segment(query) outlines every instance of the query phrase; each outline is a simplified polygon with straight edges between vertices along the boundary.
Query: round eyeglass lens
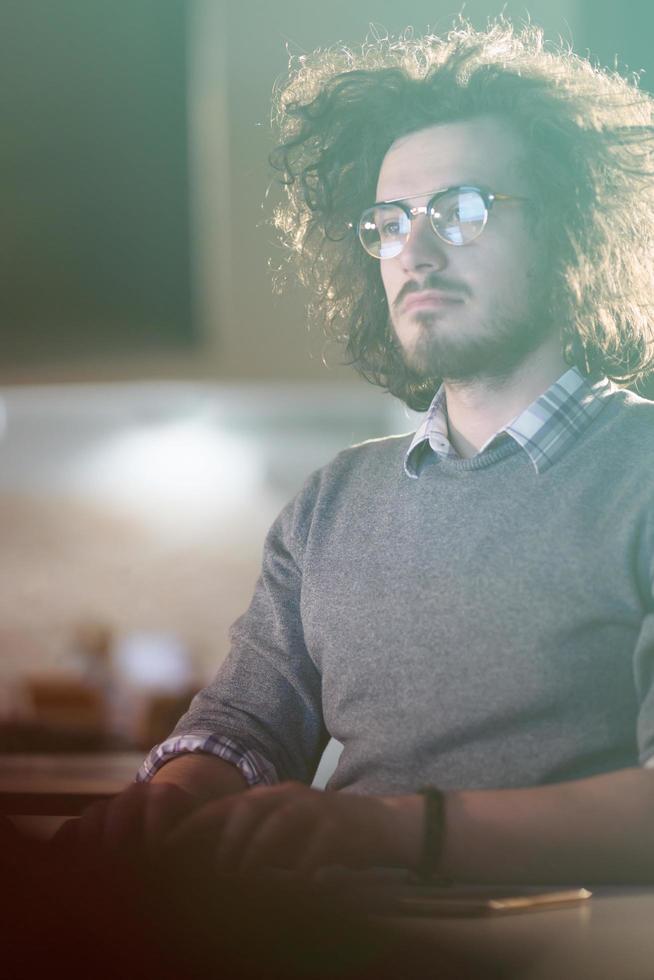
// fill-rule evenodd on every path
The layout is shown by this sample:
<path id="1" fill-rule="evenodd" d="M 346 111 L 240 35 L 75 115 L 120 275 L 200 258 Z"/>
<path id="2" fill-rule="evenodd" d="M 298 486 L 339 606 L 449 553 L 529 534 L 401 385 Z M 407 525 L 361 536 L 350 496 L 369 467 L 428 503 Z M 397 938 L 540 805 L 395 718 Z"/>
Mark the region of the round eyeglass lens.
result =
<path id="1" fill-rule="evenodd" d="M 488 210 L 482 194 L 474 188 L 458 188 L 438 196 L 429 209 L 429 215 L 432 226 L 437 235 L 449 243 L 458 246 L 467 244 L 479 236 L 485 227 L 488 215 Z"/>
<path id="2" fill-rule="evenodd" d="M 411 222 L 405 211 L 397 205 L 378 205 L 365 211 L 361 217 L 358 228 L 359 238 L 364 248 L 371 256 L 382 259 L 395 257 L 400 253 L 409 237 L 411 226 Z"/>

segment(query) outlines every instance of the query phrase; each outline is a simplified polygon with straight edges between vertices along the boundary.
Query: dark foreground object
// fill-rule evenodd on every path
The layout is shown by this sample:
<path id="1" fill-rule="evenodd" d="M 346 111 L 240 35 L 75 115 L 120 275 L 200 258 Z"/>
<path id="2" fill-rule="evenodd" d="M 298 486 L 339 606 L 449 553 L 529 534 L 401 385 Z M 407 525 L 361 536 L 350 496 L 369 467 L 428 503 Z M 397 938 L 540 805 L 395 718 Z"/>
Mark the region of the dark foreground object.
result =
<path id="1" fill-rule="evenodd" d="M 371 920 L 315 887 L 282 877 L 252 879 L 217 877 L 206 865 L 193 860 L 164 870 L 153 863 L 122 862 L 116 855 L 77 856 L 68 849 L 27 840 L 0 816 L 0 947 L 2 951 L 2 975 L 9 980 L 32 980 L 37 976 L 123 980 L 210 980 L 215 977 L 230 980 L 293 980 L 297 978 L 338 978 L 344 980 L 426 980 L 462 980 L 479 977 L 491 979 L 502 975 L 487 964 L 421 946 L 389 928 L 382 920 Z"/>

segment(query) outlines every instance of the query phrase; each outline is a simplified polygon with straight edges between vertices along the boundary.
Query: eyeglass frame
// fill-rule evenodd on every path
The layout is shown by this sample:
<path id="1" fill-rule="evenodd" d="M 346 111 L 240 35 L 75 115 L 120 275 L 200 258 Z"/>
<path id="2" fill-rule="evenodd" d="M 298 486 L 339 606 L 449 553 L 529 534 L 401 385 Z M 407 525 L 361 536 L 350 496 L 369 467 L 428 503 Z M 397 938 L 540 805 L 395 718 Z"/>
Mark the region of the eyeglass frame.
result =
<path id="1" fill-rule="evenodd" d="M 473 185 L 455 185 L 434 191 L 431 195 L 426 205 L 410 207 L 405 203 L 425 194 L 418 194 L 402 199 L 390 199 L 376 202 L 363 211 L 356 225 L 357 235 L 362 248 L 371 257 L 381 261 L 390 258 L 396 258 L 404 249 L 410 238 L 413 225 L 413 219 L 422 214 L 428 216 L 435 200 L 453 191 L 473 191 L 479 194 L 484 204 L 485 210 L 484 221 L 479 231 L 473 238 L 466 242 L 456 243 L 446 238 L 441 234 L 430 219 L 430 226 L 434 234 L 446 244 L 455 247 L 464 247 L 479 238 L 486 226 L 492 206 L 496 201 L 529 201 L 530 198 L 520 195 L 506 195 Z M 363 243 L 361 235 L 361 224 L 365 215 L 373 209 L 385 205 L 394 205 L 400 208 L 406 215 L 409 221 L 409 232 L 399 251 L 393 256 L 377 256 L 368 251 Z"/>

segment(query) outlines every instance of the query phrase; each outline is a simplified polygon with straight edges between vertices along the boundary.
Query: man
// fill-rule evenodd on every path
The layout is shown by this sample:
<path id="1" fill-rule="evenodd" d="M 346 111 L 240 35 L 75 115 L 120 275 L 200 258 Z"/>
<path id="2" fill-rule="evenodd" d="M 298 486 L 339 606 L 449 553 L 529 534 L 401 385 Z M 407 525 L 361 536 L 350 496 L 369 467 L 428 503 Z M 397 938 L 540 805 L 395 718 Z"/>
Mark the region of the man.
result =
<path id="1" fill-rule="evenodd" d="M 308 873 L 325 864 L 406 866 L 474 881 L 654 880 L 654 703 L 653 508 L 654 406 L 617 385 L 643 377 L 654 357 L 649 313 L 654 293 L 654 194 L 651 164 L 652 102 L 630 85 L 567 53 L 549 53 L 534 30 L 516 34 L 503 22 L 482 35 L 465 27 L 447 37 L 376 43 L 359 53 L 323 52 L 302 62 L 281 97 L 282 144 L 273 158 L 285 179 L 289 202 L 276 219 L 331 329 L 345 338 L 352 361 L 364 375 L 428 414 L 418 433 L 355 446 L 312 477 L 274 524 L 266 543 L 262 573 L 249 610 L 232 628 L 232 652 L 212 684 L 199 694 L 171 738 L 149 756 L 137 785 L 110 808 L 99 808 L 81 822 L 87 837 L 120 842 L 138 822 L 148 840 L 185 848 L 199 841 L 220 870 L 248 870 L 274 864 Z M 329 734 L 345 747 L 327 793 L 307 788 Z"/>

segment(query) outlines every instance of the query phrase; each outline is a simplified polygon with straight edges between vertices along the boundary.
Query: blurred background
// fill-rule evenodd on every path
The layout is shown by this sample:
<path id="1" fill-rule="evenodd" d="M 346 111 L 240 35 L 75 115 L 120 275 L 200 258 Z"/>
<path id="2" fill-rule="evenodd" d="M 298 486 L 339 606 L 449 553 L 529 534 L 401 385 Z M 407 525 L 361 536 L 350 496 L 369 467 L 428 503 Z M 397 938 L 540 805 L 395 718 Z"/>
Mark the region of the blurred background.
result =
<path id="1" fill-rule="evenodd" d="M 270 229 L 270 97 L 273 83 L 285 73 L 288 56 L 339 42 L 360 43 L 373 24 L 379 33 L 446 31 L 459 9 L 445 1 L 317 0 L 112 0 L 3 0 L 0 10 L 0 317 L 1 321 L 0 394 L 0 751 L 124 744 L 143 748 L 163 735 L 193 689 L 208 679 L 227 651 L 227 627 L 249 602 L 266 527 L 310 472 L 345 446 L 365 438 L 414 429 L 417 421 L 389 397 L 358 380 L 319 335 L 307 332 L 301 288 L 273 295 L 270 270 L 281 258 Z M 646 1 L 536 0 L 528 6 L 468 0 L 464 13 L 480 28 L 502 9 L 517 23 L 528 19 L 603 63 L 643 71 L 642 86 L 651 86 L 654 58 L 650 41 L 654 15 Z"/>

